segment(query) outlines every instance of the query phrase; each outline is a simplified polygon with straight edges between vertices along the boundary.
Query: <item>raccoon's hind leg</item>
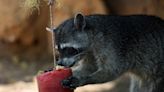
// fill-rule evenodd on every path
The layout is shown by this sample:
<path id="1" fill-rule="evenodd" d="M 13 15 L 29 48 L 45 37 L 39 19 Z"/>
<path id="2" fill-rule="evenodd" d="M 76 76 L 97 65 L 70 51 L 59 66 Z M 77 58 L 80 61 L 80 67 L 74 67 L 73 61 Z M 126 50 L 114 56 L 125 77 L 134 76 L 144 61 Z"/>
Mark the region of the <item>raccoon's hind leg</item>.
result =
<path id="1" fill-rule="evenodd" d="M 140 87 L 141 85 L 141 80 L 140 80 L 133 75 L 129 77 L 131 77 L 130 90 L 130 92 L 142 92 L 138 89 L 142 88 Z"/>

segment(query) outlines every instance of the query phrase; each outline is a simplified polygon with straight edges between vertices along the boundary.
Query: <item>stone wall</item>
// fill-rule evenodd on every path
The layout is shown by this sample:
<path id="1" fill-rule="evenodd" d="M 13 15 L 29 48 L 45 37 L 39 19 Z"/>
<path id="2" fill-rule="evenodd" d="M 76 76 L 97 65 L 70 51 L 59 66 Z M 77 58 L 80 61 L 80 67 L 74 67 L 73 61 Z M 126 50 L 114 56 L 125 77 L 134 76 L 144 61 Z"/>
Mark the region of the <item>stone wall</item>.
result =
<path id="1" fill-rule="evenodd" d="M 110 12 L 111 14 L 124 15 L 139 14 L 154 15 L 164 18 L 164 11 L 163 13 L 164 7 L 164 1 L 162 0 L 103 0 L 104 1 L 104 5 L 109 9 L 110 9 Z"/>

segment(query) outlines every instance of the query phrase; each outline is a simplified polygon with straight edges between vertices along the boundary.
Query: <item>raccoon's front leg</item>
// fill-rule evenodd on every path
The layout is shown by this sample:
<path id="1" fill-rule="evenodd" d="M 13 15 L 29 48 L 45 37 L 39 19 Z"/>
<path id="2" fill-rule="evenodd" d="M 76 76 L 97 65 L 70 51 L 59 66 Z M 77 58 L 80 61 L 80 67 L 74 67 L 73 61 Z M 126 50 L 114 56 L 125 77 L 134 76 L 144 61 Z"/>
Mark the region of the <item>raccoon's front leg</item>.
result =
<path id="1" fill-rule="evenodd" d="M 67 79 L 62 81 L 63 86 L 65 86 L 65 87 L 74 89 L 74 88 L 88 84 L 92 84 L 99 83 L 107 82 L 109 80 L 108 73 L 103 70 L 104 69 L 100 69 L 95 72 L 87 76 L 83 76 L 81 77 L 77 76 L 79 77 L 73 76 Z"/>

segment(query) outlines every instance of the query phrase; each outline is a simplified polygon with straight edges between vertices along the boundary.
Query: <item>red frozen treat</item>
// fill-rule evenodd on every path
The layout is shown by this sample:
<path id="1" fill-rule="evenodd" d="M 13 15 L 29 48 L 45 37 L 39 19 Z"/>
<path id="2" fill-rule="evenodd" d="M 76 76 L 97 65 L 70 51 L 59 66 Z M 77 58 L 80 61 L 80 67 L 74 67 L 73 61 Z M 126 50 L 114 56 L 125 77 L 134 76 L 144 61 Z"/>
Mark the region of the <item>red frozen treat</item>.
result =
<path id="1" fill-rule="evenodd" d="M 38 84 L 39 92 L 73 92 L 73 90 L 66 88 L 63 87 L 61 83 L 61 81 L 71 76 L 72 74 L 72 73 L 71 69 L 67 68 L 63 69 L 55 70 L 44 73 L 37 76 L 37 80 Z"/>

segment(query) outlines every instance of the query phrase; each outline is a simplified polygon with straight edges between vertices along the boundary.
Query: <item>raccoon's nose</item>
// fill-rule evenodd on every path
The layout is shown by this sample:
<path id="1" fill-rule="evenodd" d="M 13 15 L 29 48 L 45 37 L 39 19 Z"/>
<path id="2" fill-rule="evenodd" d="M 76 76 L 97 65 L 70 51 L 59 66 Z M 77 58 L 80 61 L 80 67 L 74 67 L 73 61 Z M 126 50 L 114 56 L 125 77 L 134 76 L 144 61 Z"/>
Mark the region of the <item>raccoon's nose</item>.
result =
<path id="1" fill-rule="evenodd" d="M 58 60 L 57 63 L 57 65 L 64 66 L 62 62 L 62 60 Z"/>

